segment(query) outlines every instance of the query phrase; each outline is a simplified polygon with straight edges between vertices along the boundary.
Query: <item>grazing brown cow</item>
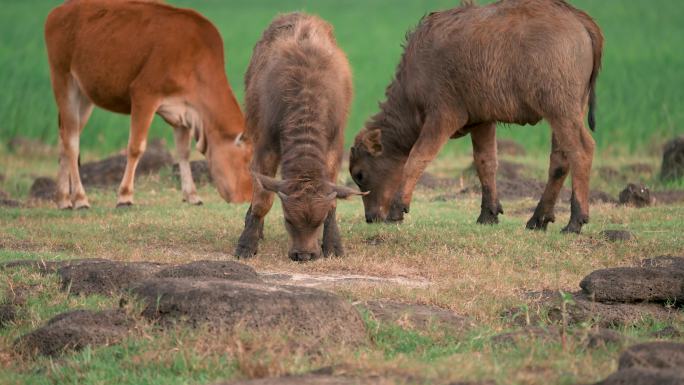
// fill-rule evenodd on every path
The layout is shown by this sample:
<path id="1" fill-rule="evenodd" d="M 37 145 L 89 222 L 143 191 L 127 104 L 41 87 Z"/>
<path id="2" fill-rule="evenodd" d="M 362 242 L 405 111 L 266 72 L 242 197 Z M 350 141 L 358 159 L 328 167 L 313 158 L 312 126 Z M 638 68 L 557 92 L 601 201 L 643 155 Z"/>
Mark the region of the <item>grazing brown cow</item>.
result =
<path id="1" fill-rule="evenodd" d="M 322 252 L 318 237 L 323 229 L 323 255 L 343 255 L 343 250 L 335 217 L 337 198 L 345 198 L 361 193 L 335 184 L 343 151 L 343 133 L 352 96 L 351 72 L 346 56 L 337 46 L 331 25 L 317 17 L 298 12 L 277 17 L 266 30 L 255 48 L 246 76 L 246 100 L 247 136 L 254 144 L 252 167 L 255 177 L 252 205 L 247 212 L 244 229 L 235 252 L 238 257 L 246 258 L 255 255 L 259 239 L 262 234 L 264 218 L 272 206 L 274 192 L 278 194 L 282 203 L 286 228 L 292 241 L 289 256 L 292 260 L 305 261 L 318 258 Z M 283 180 L 273 179 L 280 163 Z"/>
<path id="2" fill-rule="evenodd" d="M 423 18 L 408 40 L 394 80 L 386 90 L 386 101 L 381 104 L 381 111 L 372 117 L 356 138 L 350 157 L 350 172 L 356 183 L 369 194 L 363 198 L 367 221 L 400 221 L 408 210 L 414 188 L 419 177 L 448 139 L 471 134 L 475 164 L 482 187 L 482 210 L 477 223 L 497 223 L 502 209 L 498 199 L 495 179 L 497 166 L 495 122 L 533 124 L 547 118 L 552 128 L 552 148 L 548 183 L 537 208 L 527 227 L 531 229 L 546 229 L 548 223 L 554 221 L 554 206 L 567 173 L 572 170 L 571 219 L 564 231 L 578 233 L 588 220 L 589 177 L 595 143 L 582 121 L 589 109 L 589 127 L 594 128 L 595 83 L 600 68 L 603 40 L 601 30 L 588 15 L 561 0 L 504 0 L 482 7 L 469 3 L 454 9 L 433 13 Z"/>
<path id="3" fill-rule="evenodd" d="M 80 135 L 95 105 L 110 111 L 132 115 L 127 153 L 127 164 L 118 194 L 117 206 L 131 205 L 133 201 L 133 185 L 136 166 L 146 146 L 148 130 L 155 113 L 174 127 L 184 200 L 193 204 L 200 204 L 190 170 L 189 160 L 191 133 L 196 137 L 198 150 L 206 155 L 215 184 L 221 196 L 228 202 L 241 202 L 250 199 L 252 182 L 248 167 L 252 148 L 238 140 L 244 129 L 244 118 L 224 72 L 223 40 L 214 26 L 198 13 L 153 2 L 106 0 L 71 0 L 53 10 L 46 19 L 45 32 L 53 88 L 59 112 L 60 148 L 60 169 L 58 177 L 58 207 L 63 208 L 88 208 L 89 203 L 80 179 L 78 165 Z"/>

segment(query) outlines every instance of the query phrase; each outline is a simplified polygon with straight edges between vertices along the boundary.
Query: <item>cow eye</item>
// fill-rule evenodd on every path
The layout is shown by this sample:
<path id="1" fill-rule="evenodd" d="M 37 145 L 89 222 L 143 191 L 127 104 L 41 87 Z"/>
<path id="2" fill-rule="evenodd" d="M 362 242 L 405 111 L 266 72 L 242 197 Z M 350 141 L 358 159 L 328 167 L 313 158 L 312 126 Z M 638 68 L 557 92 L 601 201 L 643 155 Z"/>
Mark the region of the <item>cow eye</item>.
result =
<path id="1" fill-rule="evenodd" d="M 364 176 L 363 172 L 359 171 L 353 175 L 353 178 L 357 184 L 359 184 L 363 183 L 364 177 Z"/>

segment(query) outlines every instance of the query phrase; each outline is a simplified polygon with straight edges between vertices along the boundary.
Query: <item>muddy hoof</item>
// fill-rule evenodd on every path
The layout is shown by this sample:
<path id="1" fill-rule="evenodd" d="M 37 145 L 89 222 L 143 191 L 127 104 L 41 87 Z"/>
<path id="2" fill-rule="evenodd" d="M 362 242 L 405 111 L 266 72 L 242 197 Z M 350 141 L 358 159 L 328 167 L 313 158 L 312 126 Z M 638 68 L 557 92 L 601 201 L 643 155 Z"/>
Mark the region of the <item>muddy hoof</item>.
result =
<path id="1" fill-rule="evenodd" d="M 292 261 L 299 262 L 306 262 L 313 261 L 320 258 L 320 255 L 314 254 L 316 253 L 302 252 L 292 252 L 294 253 L 289 253 L 289 257 Z"/>
<path id="2" fill-rule="evenodd" d="M 580 234 L 581 232 L 582 225 L 575 223 L 571 222 L 565 227 L 561 230 L 561 233 L 566 234 Z"/>
<path id="3" fill-rule="evenodd" d="M 477 224 L 490 225 L 498 224 L 499 222 L 498 217 L 498 213 L 494 214 L 491 210 L 485 209 L 487 210 L 482 210 L 480 215 L 477 220 Z M 502 211 L 499 207 L 499 213 L 503 213 L 502 212 Z"/>
<path id="4" fill-rule="evenodd" d="M 133 203 L 131 202 L 119 202 L 118 204 L 117 202 L 116 208 L 119 209 L 124 208 L 128 208 L 133 206 Z"/>
<path id="5" fill-rule="evenodd" d="M 253 247 L 248 245 L 241 245 L 239 243 L 235 250 L 234 255 L 239 259 L 246 259 L 253 258 L 257 253 L 257 247 Z"/>

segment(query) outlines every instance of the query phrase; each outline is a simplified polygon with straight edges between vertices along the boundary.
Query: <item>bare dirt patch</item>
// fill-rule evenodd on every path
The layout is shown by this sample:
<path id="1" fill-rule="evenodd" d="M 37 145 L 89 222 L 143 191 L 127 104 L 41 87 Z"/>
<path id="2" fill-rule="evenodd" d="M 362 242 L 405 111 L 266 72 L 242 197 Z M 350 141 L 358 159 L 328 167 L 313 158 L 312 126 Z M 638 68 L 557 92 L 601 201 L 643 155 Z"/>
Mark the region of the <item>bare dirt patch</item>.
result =
<path id="1" fill-rule="evenodd" d="M 339 286 L 346 286 L 362 284 L 369 285 L 382 285 L 386 284 L 410 287 L 423 288 L 429 286 L 430 282 L 426 280 L 416 279 L 412 279 L 404 277 L 384 277 L 350 274 L 310 274 L 283 272 L 264 272 L 259 274 L 264 281 L 268 282 L 306 287 L 321 288 L 331 288 Z"/>
<path id="2" fill-rule="evenodd" d="M 470 329 L 474 326 L 474 322 L 467 317 L 455 313 L 438 307 L 424 305 L 400 303 L 402 302 L 373 300 L 363 302 L 355 303 L 356 306 L 369 312 L 372 318 L 379 322 L 384 323 L 395 324 L 407 329 L 413 329 L 425 331 L 437 327 L 447 331 L 453 335 L 458 335 Z"/>

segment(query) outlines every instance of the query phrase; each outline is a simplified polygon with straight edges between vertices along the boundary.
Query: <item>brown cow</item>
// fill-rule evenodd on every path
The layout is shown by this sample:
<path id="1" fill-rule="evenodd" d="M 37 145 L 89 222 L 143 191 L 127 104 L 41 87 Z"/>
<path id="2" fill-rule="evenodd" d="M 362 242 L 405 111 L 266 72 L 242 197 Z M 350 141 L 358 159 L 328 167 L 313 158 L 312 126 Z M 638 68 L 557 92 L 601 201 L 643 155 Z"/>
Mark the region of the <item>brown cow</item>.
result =
<path id="1" fill-rule="evenodd" d="M 368 222 L 380 220 L 400 221 L 408 210 L 414 188 L 419 177 L 449 138 L 457 138 L 470 133 L 474 150 L 474 160 L 482 188 L 482 210 L 477 223 L 497 223 L 502 209 L 498 199 L 495 178 L 497 166 L 495 131 L 496 122 L 533 124 L 547 118 L 552 128 L 552 148 L 548 183 L 537 208 L 527 227 L 531 229 L 546 229 L 548 223 L 554 221 L 554 206 L 567 173 L 572 170 L 571 218 L 565 232 L 580 232 L 582 225 L 588 222 L 589 177 L 595 143 L 582 121 L 589 109 L 589 127 L 594 128 L 595 83 L 600 68 L 603 40 L 601 30 L 588 15 L 561 0 L 504 0 L 482 7 L 469 3 L 454 9 L 433 13 L 423 18 L 408 40 L 394 80 L 386 90 L 386 101 L 381 104 L 381 111 L 372 117 L 356 138 L 350 157 L 350 173 L 362 190 L 371 192 L 363 199 Z"/>
<path id="2" fill-rule="evenodd" d="M 223 42 L 216 28 L 198 13 L 153 2 L 105 0 L 72 0 L 54 9 L 47 18 L 45 32 L 53 88 L 59 112 L 60 148 L 60 169 L 58 177 L 58 205 L 61 209 L 90 207 L 80 179 L 78 165 L 80 135 L 95 105 L 110 111 L 131 115 L 130 136 L 127 151 L 127 164 L 118 194 L 117 206 L 127 206 L 133 203 L 133 185 L 136 166 L 146 146 L 148 130 L 155 113 L 174 127 L 184 200 L 192 204 L 200 204 L 190 170 L 189 161 L 191 133 L 198 140 L 197 148 L 206 155 L 214 181 L 221 196 L 228 202 L 241 202 L 250 199 L 252 181 L 247 167 L 252 150 L 238 139 L 244 129 L 244 118 L 224 72 Z"/>
<path id="3" fill-rule="evenodd" d="M 255 48 L 246 76 L 246 100 L 247 136 L 254 144 L 255 151 L 251 166 L 255 176 L 252 204 L 246 216 L 245 227 L 234 253 L 240 258 L 255 256 L 259 239 L 263 231 L 264 218 L 272 207 L 274 191 L 278 194 L 282 203 L 286 228 L 292 241 L 289 256 L 292 260 L 305 261 L 318 258 L 321 253 L 319 237 L 323 229 L 323 255 L 343 255 L 343 250 L 335 217 L 336 199 L 362 193 L 335 184 L 343 151 L 343 133 L 352 96 L 351 72 L 346 56 L 337 46 L 331 25 L 317 17 L 298 12 L 277 17 L 266 30 Z M 280 163 L 283 180 L 273 179 Z"/>

